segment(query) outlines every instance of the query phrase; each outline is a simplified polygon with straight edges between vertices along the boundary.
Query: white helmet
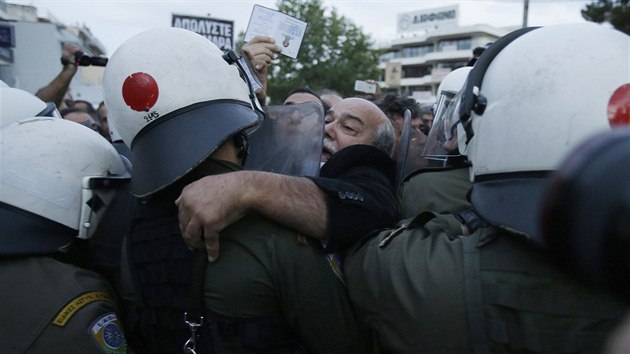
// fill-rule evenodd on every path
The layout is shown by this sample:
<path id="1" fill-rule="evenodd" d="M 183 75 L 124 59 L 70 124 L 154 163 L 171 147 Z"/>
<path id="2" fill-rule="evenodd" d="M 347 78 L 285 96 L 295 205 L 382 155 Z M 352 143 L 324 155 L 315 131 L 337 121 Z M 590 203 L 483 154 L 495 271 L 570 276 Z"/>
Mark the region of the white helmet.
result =
<path id="1" fill-rule="evenodd" d="M 109 123 L 108 127 L 110 134 L 110 141 L 113 142 L 122 141 L 122 138 L 118 132 L 118 131 L 112 123 L 113 122 L 107 122 Z"/>
<path id="2" fill-rule="evenodd" d="M 0 87 L 0 127 L 8 125 L 18 120 L 36 116 L 45 116 L 58 118 L 62 118 L 53 102 L 46 103 L 34 95 L 26 91 L 20 89 L 7 87 Z"/>
<path id="3" fill-rule="evenodd" d="M 113 147 L 97 133 L 88 128 L 70 121 L 48 117 L 34 117 L 15 122 L 3 128 L 0 132 L 0 201 L 0 222 L 2 226 L 0 249 L 2 254 L 20 254 L 54 252 L 67 245 L 76 237 L 89 238 L 94 232 L 112 197 L 111 187 L 129 180 L 128 168 Z"/>
<path id="4" fill-rule="evenodd" d="M 463 94 L 458 118 L 464 123 L 459 132 L 461 152 L 466 152 L 472 164 L 471 177 L 475 183 L 471 195 L 471 202 L 482 217 L 493 224 L 517 230 L 538 240 L 539 234 L 537 218 L 547 173 L 556 168 L 563 157 L 587 136 L 610 128 L 607 112 L 612 95 L 619 90 L 630 91 L 630 37 L 618 31 L 592 23 L 556 25 L 542 28 L 530 28 L 518 30 L 501 38 L 485 51 L 469 75 Z M 630 99 L 626 99 L 625 109 L 630 109 Z"/>
<path id="5" fill-rule="evenodd" d="M 457 131 L 456 125 L 459 119 L 454 113 L 457 109 L 460 97 L 459 93 L 465 82 L 472 67 L 466 66 L 454 70 L 445 77 L 440 84 L 437 95 L 438 99 L 434 107 L 435 117 L 432 127 L 428 135 L 427 142 L 421 156 L 431 160 L 438 160 L 446 163 L 449 157 L 460 155 L 457 149 Z"/>
<path id="6" fill-rule="evenodd" d="M 131 191 L 138 196 L 146 196 L 162 189 L 179 179 L 209 156 L 224 142 L 234 134 L 259 123 L 259 117 L 255 109 L 255 97 L 248 84 L 240 75 L 239 69 L 225 60 L 222 51 L 207 39 L 191 31 L 171 27 L 148 30 L 132 37 L 120 46 L 109 61 L 104 74 L 104 99 L 112 124 L 125 142 L 131 149 L 134 166 Z"/>

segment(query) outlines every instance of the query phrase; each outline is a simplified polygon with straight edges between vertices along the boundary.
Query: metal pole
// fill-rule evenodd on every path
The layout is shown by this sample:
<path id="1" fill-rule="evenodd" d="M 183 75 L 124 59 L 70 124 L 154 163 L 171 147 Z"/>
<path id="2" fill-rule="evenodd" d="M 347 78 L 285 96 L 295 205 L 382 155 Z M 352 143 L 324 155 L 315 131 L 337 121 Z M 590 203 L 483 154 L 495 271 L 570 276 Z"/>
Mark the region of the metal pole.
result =
<path id="1" fill-rule="evenodd" d="M 529 0 L 524 0 L 523 17 L 523 23 L 522 27 L 524 28 L 528 26 L 528 16 Z"/>

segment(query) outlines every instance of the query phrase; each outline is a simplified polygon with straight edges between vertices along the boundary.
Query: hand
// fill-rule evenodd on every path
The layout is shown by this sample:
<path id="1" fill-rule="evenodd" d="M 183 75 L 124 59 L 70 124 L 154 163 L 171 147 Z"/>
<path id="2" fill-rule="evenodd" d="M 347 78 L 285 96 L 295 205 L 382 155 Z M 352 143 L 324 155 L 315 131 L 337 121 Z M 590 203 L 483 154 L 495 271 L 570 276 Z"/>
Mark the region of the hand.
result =
<path id="1" fill-rule="evenodd" d="M 263 86 L 263 89 L 256 92 L 257 97 L 263 106 L 266 99 L 266 94 L 268 67 L 274 59 L 274 54 L 282 50 L 279 46 L 275 45 L 275 41 L 273 38 L 264 36 L 256 36 L 242 47 L 242 53 L 254 69 L 256 76 Z"/>
<path id="2" fill-rule="evenodd" d="M 283 49 L 276 45 L 274 38 L 263 36 L 255 36 L 242 47 L 242 52 L 250 62 L 257 73 L 267 72 L 267 68 L 275 58 L 274 54 L 281 51 Z"/>
<path id="3" fill-rule="evenodd" d="M 69 61 L 73 63 L 75 62 L 75 53 L 79 51 L 82 51 L 82 47 L 76 43 L 72 42 L 63 42 L 62 47 L 62 58 L 64 58 Z"/>
<path id="4" fill-rule="evenodd" d="M 185 242 L 191 250 L 206 248 L 209 262 L 213 262 L 219 257 L 219 233 L 225 228 L 242 217 L 248 211 L 243 198 L 246 192 L 238 172 L 219 175 L 208 176 L 186 186 L 179 197 L 175 202 L 179 209 L 180 230 Z"/>
<path id="5" fill-rule="evenodd" d="M 367 83 L 374 84 L 376 85 L 376 89 L 374 95 L 375 98 L 380 98 L 381 96 L 381 91 L 380 86 L 377 81 L 373 80 L 366 80 Z"/>

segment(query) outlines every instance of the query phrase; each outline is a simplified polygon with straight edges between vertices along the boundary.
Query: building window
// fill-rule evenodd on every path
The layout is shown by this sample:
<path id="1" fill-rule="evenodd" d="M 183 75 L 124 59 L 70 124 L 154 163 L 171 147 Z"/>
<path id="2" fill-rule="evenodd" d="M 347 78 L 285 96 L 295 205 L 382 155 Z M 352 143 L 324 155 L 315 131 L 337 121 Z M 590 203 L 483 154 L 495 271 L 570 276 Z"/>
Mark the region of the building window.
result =
<path id="1" fill-rule="evenodd" d="M 412 66 L 403 66 L 402 78 L 419 78 L 431 74 L 431 66 L 423 65 L 414 65 Z"/>
<path id="2" fill-rule="evenodd" d="M 461 38 L 457 39 L 441 40 L 438 45 L 438 50 L 443 52 L 450 51 L 462 50 L 471 49 L 472 43 L 472 38 Z"/>
<path id="3" fill-rule="evenodd" d="M 409 47 L 403 48 L 400 53 L 402 58 L 403 57 L 419 57 L 427 54 L 433 52 L 433 45 L 422 45 L 424 46 Z"/>
<path id="4" fill-rule="evenodd" d="M 419 92 L 426 92 L 430 93 L 431 91 L 431 87 L 429 86 L 409 86 L 405 87 L 402 87 L 401 92 L 402 95 L 407 96 L 413 96 L 414 92 L 418 93 Z"/>
<path id="5" fill-rule="evenodd" d="M 454 70 L 458 68 L 466 66 L 468 62 L 466 61 L 452 61 L 450 62 L 441 62 L 437 64 L 437 68 L 448 68 L 452 70 Z"/>
<path id="6" fill-rule="evenodd" d="M 398 53 L 399 52 L 395 52 L 391 51 L 393 52 L 388 52 L 380 56 L 380 62 L 383 63 L 389 62 L 392 59 L 396 58 Z"/>

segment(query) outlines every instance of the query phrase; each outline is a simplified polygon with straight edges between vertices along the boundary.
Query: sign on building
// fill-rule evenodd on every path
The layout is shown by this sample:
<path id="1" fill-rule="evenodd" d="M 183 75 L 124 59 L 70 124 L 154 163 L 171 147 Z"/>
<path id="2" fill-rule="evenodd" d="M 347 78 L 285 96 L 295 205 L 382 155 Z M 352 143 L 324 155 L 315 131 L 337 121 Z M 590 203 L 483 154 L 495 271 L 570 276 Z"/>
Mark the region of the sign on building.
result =
<path id="1" fill-rule="evenodd" d="M 208 17 L 200 17 L 172 14 L 172 27 L 181 28 L 195 32 L 207 38 L 220 48 L 224 50 L 233 49 L 234 41 L 233 33 L 234 25 L 233 21 L 215 19 Z"/>
<path id="2" fill-rule="evenodd" d="M 14 28 L 12 25 L 0 24 L 0 47 L 5 48 L 14 48 L 15 46 L 15 39 Z"/>
<path id="3" fill-rule="evenodd" d="M 397 33 L 411 32 L 433 28 L 452 26 L 457 26 L 458 22 L 459 10 L 458 4 L 454 6 L 444 7 L 398 14 L 397 19 Z"/>
<path id="4" fill-rule="evenodd" d="M 401 81 L 402 69 L 402 63 L 398 62 L 389 62 L 386 67 L 385 76 L 385 80 L 388 85 L 393 86 L 399 86 Z"/>

